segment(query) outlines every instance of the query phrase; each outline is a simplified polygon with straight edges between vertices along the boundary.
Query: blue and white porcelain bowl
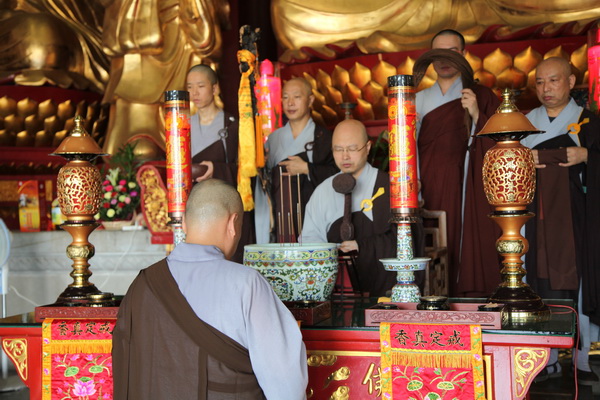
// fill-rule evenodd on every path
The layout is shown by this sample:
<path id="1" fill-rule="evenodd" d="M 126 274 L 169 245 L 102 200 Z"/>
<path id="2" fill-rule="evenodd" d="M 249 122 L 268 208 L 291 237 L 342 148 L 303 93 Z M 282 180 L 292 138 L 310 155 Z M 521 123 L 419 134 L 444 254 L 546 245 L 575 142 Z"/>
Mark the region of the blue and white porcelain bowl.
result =
<path id="1" fill-rule="evenodd" d="M 278 296 L 282 301 L 325 301 L 330 298 L 336 281 L 338 269 L 338 251 L 335 243 L 304 243 L 300 245 L 295 243 L 283 244 L 262 244 L 246 245 L 244 249 L 244 264 L 259 271 L 271 285 Z"/>

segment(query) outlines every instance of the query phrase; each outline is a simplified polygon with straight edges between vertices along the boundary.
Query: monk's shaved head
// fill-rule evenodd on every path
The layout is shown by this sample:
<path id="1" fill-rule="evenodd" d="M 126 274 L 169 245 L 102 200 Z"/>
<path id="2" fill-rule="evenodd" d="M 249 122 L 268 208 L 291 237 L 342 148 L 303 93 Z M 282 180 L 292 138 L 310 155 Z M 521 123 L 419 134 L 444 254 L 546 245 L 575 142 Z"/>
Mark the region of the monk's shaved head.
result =
<path id="1" fill-rule="evenodd" d="M 305 78 L 299 77 L 295 77 L 285 82 L 284 87 L 284 88 L 289 85 L 292 84 L 300 84 L 303 88 L 304 89 L 307 96 L 310 96 L 312 93 L 312 87 L 310 83 Z"/>
<path id="2" fill-rule="evenodd" d="M 569 61 L 561 57 L 550 57 L 540 62 L 537 66 L 535 70 L 543 69 L 547 66 L 551 65 L 563 74 L 564 74 L 564 77 L 569 77 L 572 73 L 572 69 Z"/>
<path id="3" fill-rule="evenodd" d="M 221 219 L 226 218 L 235 213 L 239 215 L 243 214 L 243 205 L 239 194 L 235 188 L 226 182 L 216 179 L 210 179 L 205 181 L 195 184 L 187 200 L 185 217 L 188 230 L 207 229 L 217 221 Z"/>
<path id="4" fill-rule="evenodd" d="M 347 119 L 339 123 L 336 127 L 333 134 L 335 136 L 337 132 L 341 132 L 352 131 L 354 134 L 359 135 L 361 142 L 366 143 L 368 139 L 367 131 L 365 125 L 361 122 L 357 120 L 353 119 Z"/>

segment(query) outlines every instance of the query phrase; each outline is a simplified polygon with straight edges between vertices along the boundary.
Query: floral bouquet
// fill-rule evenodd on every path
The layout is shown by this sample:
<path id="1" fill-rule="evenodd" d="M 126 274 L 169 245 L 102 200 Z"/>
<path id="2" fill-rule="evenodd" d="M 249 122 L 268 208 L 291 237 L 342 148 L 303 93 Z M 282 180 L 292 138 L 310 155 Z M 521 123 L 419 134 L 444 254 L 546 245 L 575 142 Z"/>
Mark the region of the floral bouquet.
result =
<path id="1" fill-rule="evenodd" d="M 102 184 L 102 199 L 98 219 L 102 221 L 110 221 L 129 220 L 133 217 L 134 213 L 140 202 L 140 188 L 136 179 L 136 170 L 138 165 L 135 160 L 134 149 L 136 145 L 126 144 L 111 158 L 110 167 Z"/>

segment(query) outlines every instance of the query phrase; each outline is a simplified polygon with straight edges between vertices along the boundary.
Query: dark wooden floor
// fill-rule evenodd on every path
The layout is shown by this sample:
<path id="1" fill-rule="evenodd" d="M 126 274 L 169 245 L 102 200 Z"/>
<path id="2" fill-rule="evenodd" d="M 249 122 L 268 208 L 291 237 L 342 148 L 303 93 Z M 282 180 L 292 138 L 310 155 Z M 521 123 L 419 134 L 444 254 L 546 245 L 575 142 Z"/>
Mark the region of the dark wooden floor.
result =
<path id="1" fill-rule="evenodd" d="M 549 379 L 543 382 L 531 384 L 530 393 L 530 400 L 568 400 L 575 399 L 575 389 L 576 387 L 571 369 L 571 358 L 565 358 L 560 361 L 562 368 L 562 377 L 558 378 Z M 593 386 L 588 386 L 578 385 L 578 392 L 578 400 L 600 400 L 600 383 Z M 600 376 L 600 356 L 590 356 L 592 369 Z"/>

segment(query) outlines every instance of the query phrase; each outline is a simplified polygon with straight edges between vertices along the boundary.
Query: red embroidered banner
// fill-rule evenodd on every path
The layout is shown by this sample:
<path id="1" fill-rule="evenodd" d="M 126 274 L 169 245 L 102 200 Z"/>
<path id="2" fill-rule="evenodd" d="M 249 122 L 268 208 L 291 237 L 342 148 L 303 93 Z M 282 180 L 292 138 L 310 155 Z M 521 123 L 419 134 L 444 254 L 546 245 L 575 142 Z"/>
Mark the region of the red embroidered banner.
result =
<path id="1" fill-rule="evenodd" d="M 81 399 L 108 400 L 113 398 L 112 358 L 111 354 L 112 344 L 112 333 L 116 319 L 45 319 L 42 328 L 42 358 L 43 372 L 42 376 L 43 400 Z"/>
<path id="2" fill-rule="evenodd" d="M 431 400 L 444 399 L 485 399 L 485 392 L 481 335 L 481 328 L 477 325 L 404 324 L 396 323 L 382 323 L 380 327 L 381 351 L 382 399 L 427 399 Z"/>

